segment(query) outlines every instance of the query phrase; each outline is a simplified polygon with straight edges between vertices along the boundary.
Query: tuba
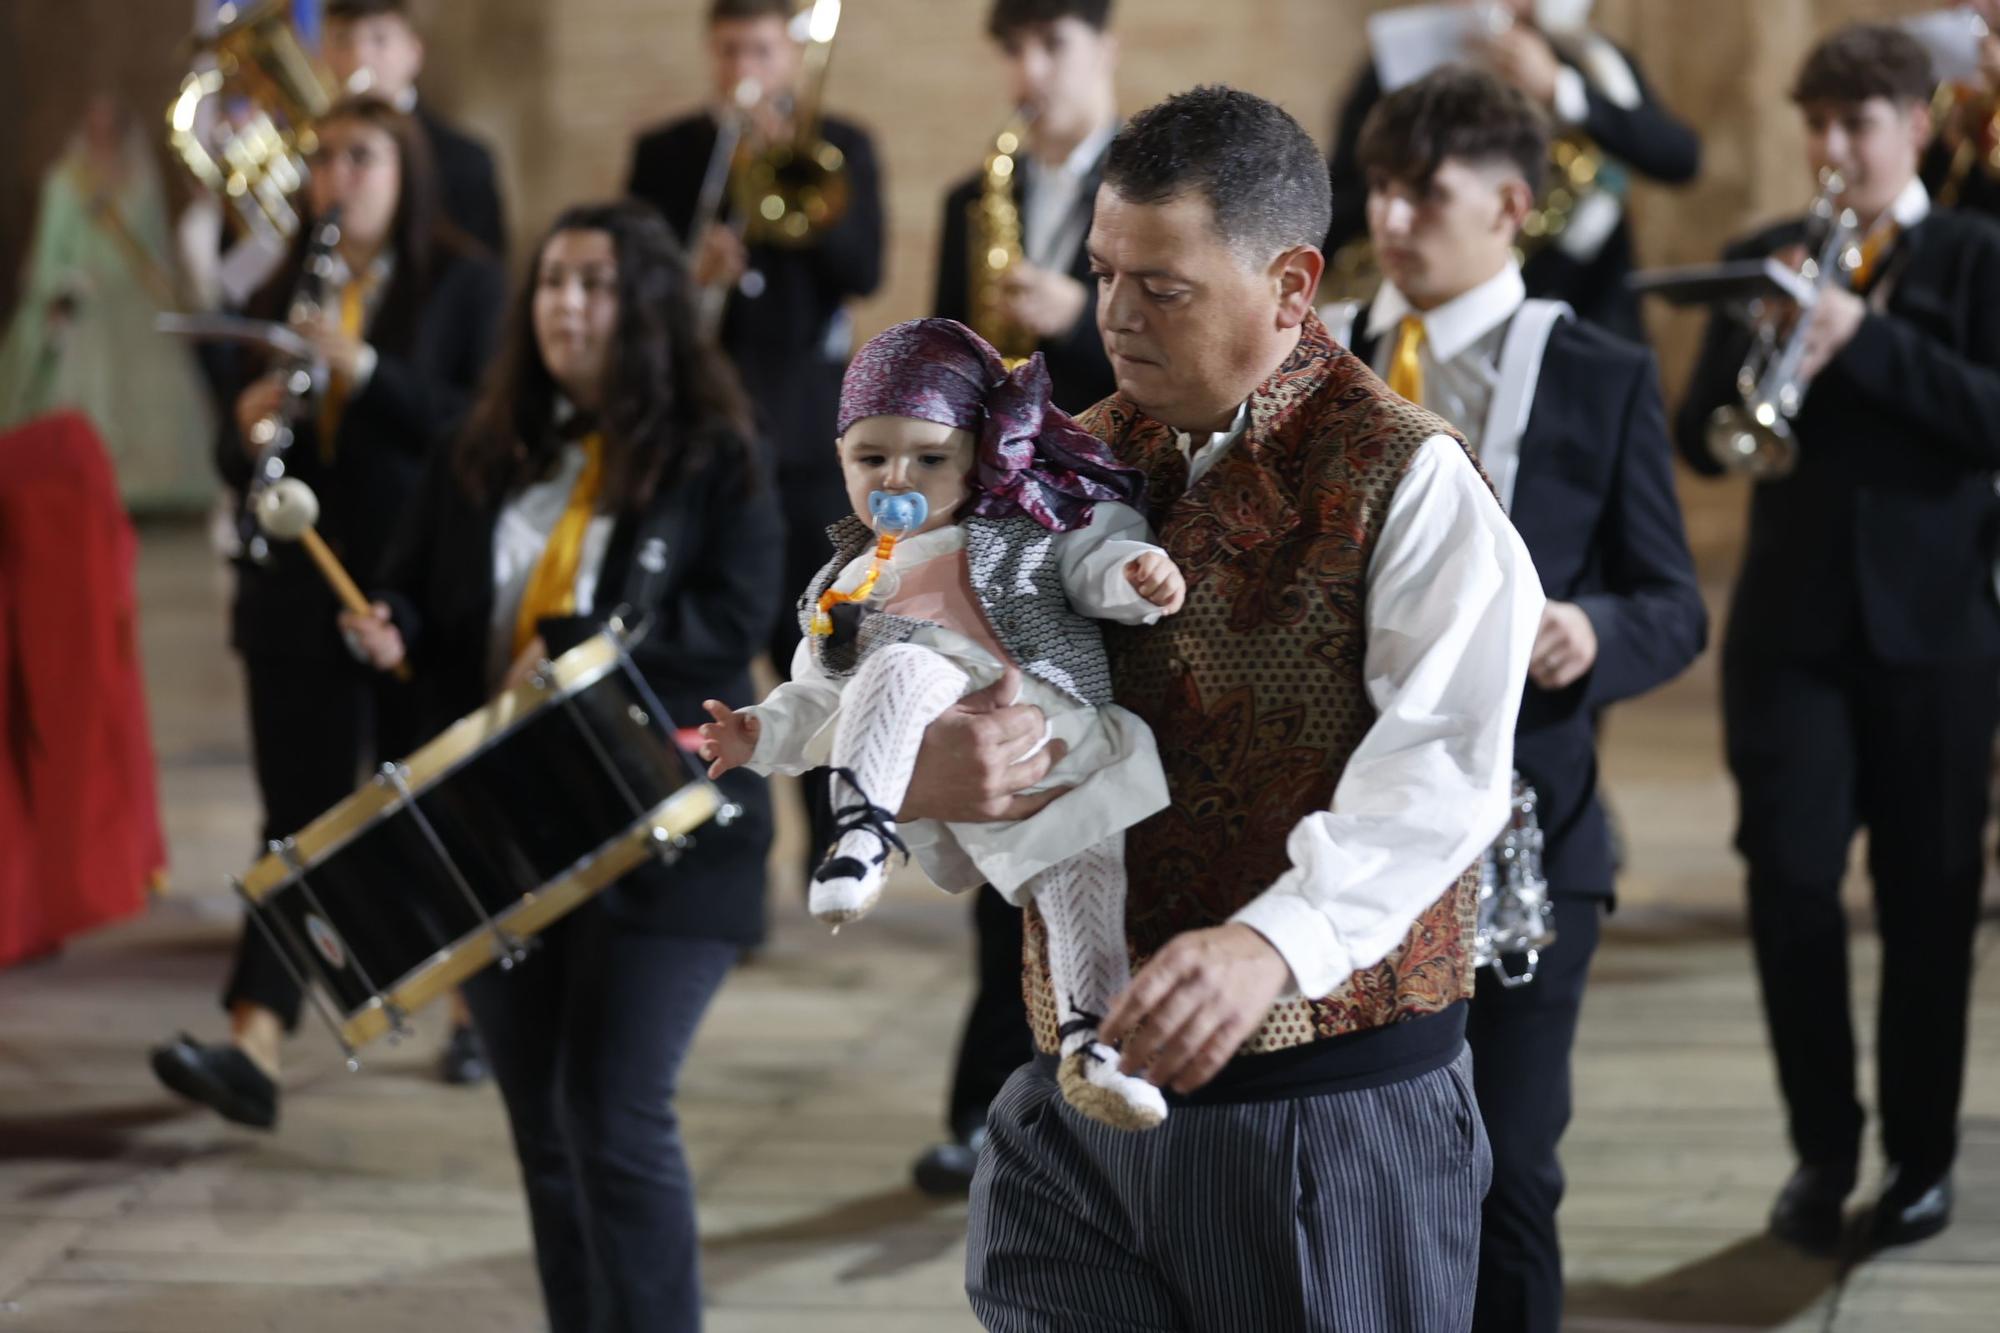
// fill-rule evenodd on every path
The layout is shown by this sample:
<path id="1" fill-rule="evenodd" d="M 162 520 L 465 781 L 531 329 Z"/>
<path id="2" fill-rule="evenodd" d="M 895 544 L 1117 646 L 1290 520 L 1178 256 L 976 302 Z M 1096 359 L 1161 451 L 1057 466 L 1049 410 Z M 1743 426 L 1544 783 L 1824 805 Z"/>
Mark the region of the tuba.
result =
<path id="1" fill-rule="evenodd" d="M 1036 349 L 1036 337 L 1006 313 L 1003 285 L 1008 271 L 1022 259 L 1022 224 L 1014 190 L 1028 118 L 1017 110 L 997 136 L 985 160 L 979 191 L 968 207 L 968 302 L 971 327 L 996 348 L 1009 370 L 1030 358 Z"/>
<path id="2" fill-rule="evenodd" d="M 1783 478 L 1796 466 L 1798 449 L 1790 423 L 1803 405 L 1809 382 L 1802 369 L 1808 311 L 1813 299 L 1801 299 L 1799 316 L 1785 327 L 1753 301 L 1749 314 L 1755 322 L 1753 343 L 1736 379 L 1740 401 L 1717 408 L 1706 425 L 1706 444 L 1711 455 L 1723 468 L 1762 480 Z M 1807 219 L 1811 252 L 1798 273 L 1813 298 L 1835 284 L 1843 284 L 1860 264 L 1859 225 L 1854 213 L 1836 203 L 1845 186 L 1839 173 L 1828 168 L 1820 173 L 1820 188 L 1809 207 Z"/>
<path id="3" fill-rule="evenodd" d="M 794 33 L 802 29 L 806 44 L 800 94 L 794 106 L 794 129 L 788 140 L 739 151 L 731 176 L 732 193 L 747 243 L 790 248 L 802 247 L 843 215 L 848 203 L 849 186 L 843 152 L 820 135 L 821 103 L 832 47 L 842 10 L 841 0 L 816 0 L 793 20 Z"/>
<path id="4" fill-rule="evenodd" d="M 240 223 L 252 232 L 285 239 L 296 233 L 300 217 L 291 200 L 305 182 L 307 160 L 316 147 L 313 123 L 333 102 L 333 83 L 304 48 L 293 25 L 290 0 L 267 0 L 243 13 L 224 5 L 221 28 L 194 48 L 200 65 L 185 77 L 167 112 L 169 145 L 196 181 L 231 205 Z M 202 113 L 213 111 L 213 125 Z"/>

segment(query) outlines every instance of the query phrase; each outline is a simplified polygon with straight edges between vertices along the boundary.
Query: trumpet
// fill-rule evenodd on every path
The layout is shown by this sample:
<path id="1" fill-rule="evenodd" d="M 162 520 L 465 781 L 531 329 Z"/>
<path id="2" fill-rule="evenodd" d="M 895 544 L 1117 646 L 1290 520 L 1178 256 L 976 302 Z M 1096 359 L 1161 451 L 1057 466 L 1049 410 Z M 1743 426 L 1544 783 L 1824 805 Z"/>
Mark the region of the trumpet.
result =
<path id="1" fill-rule="evenodd" d="M 841 16 L 842 0 L 816 0 L 794 19 L 794 29 L 806 39 L 800 94 L 794 104 L 794 128 L 790 137 L 752 151 L 739 151 L 729 181 L 746 242 L 788 248 L 802 247 L 845 214 L 850 190 L 843 152 L 821 136 L 821 101 L 833 43 Z"/>
<path id="2" fill-rule="evenodd" d="M 283 360 L 275 368 L 286 391 L 276 411 L 252 424 L 248 440 L 257 450 L 238 523 L 241 549 L 254 564 L 268 564 L 271 552 L 264 528 L 257 517 L 265 492 L 286 475 L 286 455 L 294 440 L 293 423 L 300 417 L 308 400 L 324 387 L 326 366 L 316 357 L 297 356 Z M 326 304 L 336 249 L 341 238 L 337 206 L 319 220 L 312 235 L 287 311 L 286 323 L 296 329 L 314 320 Z"/>
<path id="3" fill-rule="evenodd" d="M 1853 211 L 1837 204 L 1846 184 L 1839 173 L 1829 168 L 1820 173 L 1820 187 L 1807 212 L 1809 235 L 1817 233 L 1818 242 L 1798 273 L 1810 287 L 1811 299 L 1800 299 L 1798 315 L 1785 328 L 1777 317 L 1767 317 L 1760 301 L 1752 303 L 1749 314 L 1756 321 L 1753 343 L 1737 375 L 1738 402 L 1718 407 L 1707 422 L 1705 440 L 1711 456 L 1724 468 L 1760 480 L 1781 479 L 1795 469 L 1799 450 L 1790 424 L 1803 405 L 1810 381 L 1803 371 L 1809 310 L 1820 294 L 1837 285 L 1844 286 L 1861 263 L 1858 221 Z"/>
<path id="4" fill-rule="evenodd" d="M 1010 369 L 1033 356 L 1037 339 L 1008 314 L 1004 299 L 1004 281 L 1009 270 L 1022 259 L 1022 225 L 1014 190 L 1030 117 L 1018 109 L 999 133 L 985 161 L 980 190 L 968 206 L 968 300 L 971 326 L 992 344 Z"/>

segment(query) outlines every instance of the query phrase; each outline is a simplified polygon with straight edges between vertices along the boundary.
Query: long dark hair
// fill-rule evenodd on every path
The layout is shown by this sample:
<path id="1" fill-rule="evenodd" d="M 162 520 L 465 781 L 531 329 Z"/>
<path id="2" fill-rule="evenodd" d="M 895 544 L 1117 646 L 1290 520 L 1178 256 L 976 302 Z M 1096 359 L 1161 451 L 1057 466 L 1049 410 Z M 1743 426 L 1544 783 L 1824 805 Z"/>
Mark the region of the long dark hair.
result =
<path id="1" fill-rule="evenodd" d="M 650 205 L 630 200 L 570 207 L 556 219 L 533 249 L 503 344 L 455 450 L 454 467 L 461 485 L 478 503 L 489 504 L 547 474 L 562 444 L 554 425 L 560 390 L 542 357 L 532 322 L 542 254 L 556 233 L 599 230 L 610 236 L 615 257 L 618 310 L 597 427 L 605 440 L 601 508 L 634 510 L 646 504 L 661 487 L 673 487 L 727 454 L 741 465 L 747 484 L 752 475 L 750 409 L 732 365 L 712 343 L 697 336 L 692 282 L 682 250 L 661 216 Z"/>
<path id="2" fill-rule="evenodd" d="M 398 157 L 398 200 L 389 243 L 395 254 L 395 269 L 375 316 L 375 325 L 392 345 L 408 335 L 440 269 L 450 256 L 479 253 L 478 243 L 456 229 L 443 215 L 441 189 L 432 153 L 422 127 L 381 98 L 364 94 L 341 98 L 319 121 L 319 125 L 351 120 L 379 128 L 394 142 Z M 276 276 L 251 302 L 252 313 L 283 319 L 317 223 L 308 192 L 299 193 L 302 223 Z"/>

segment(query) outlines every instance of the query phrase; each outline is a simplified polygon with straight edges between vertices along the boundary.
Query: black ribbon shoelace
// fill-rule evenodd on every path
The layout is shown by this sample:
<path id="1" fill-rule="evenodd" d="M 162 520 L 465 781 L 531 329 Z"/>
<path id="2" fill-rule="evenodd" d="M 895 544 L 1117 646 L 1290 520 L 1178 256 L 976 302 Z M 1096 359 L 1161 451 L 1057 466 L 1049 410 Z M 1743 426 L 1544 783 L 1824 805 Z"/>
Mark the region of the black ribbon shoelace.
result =
<path id="1" fill-rule="evenodd" d="M 860 785 L 852 770 L 836 766 L 831 771 L 833 777 L 845 782 L 856 798 L 853 804 L 834 807 L 833 845 L 837 846 L 842 838 L 850 832 L 866 832 L 874 836 L 880 844 L 880 851 L 873 861 L 878 866 L 886 861 L 892 848 L 908 859 L 909 855 L 907 845 L 895 830 L 893 814 L 872 802 Z M 854 858 L 843 857 L 827 862 L 818 878 L 841 861 Z"/>

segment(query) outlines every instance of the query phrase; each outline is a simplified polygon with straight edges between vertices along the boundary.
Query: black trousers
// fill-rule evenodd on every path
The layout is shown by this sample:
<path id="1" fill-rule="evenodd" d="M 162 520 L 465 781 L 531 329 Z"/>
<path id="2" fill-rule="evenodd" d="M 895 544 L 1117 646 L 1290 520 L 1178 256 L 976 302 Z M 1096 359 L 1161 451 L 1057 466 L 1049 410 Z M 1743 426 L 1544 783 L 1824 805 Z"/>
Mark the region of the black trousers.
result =
<path id="1" fill-rule="evenodd" d="M 1480 971 L 1467 1029 L 1476 1095 L 1493 1152 L 1493 1180 L 1483 1204 L 1474 1328 L 1477 1333 L 1556 1333 L 1561 1324 L 1564 1283 L 1556 1218 L 1565 1184 L 1557 1150 L 1572 1110 L 1571 1057 L 1586 979 L 1599 939 L 1603 899 L 1558 896 L 1554 902 L 1556 941 L 1544 954 L 1533 982 L 1507 990 L 1485 968 Z"/>
<path id="2" fill-rule="evenodd" d="M 674 1105 L 678 1074 L 697 1027 L 740 950 L 727 942 L 644 932 L 616 921 L 599 900 L 587 904 L 546 932 L 529 960 L 507 973 L 488 968 L 463 987 L 507 1109 L 527 1195 L 540 1280 L 553 1333 L 687 1333 L 701 1326 L 701 1291 L 694 1191 Z"/>
<path id="3" fill-rule="evenodd" d="M 990 886 L 981 886 L 976 893 L 973 910 L 976 989 L 960 1038 L 946 1116 L 953 1137 L 964 1139 L 984 1123 L 989 1105 L 1012 1074 L 1032 1059 L 1034 1053 L 1023 991 L 1023 914 Z"/>
<path id="4" fill-rule="evenodd" d="M 1854 832 L 1865 826 L 1882 965 L 1876 1048 L 1881 1132 L 1888 1160 L 1921 1179 L 1943 1172 L 1955 1157 L 1966 1045 L 1973 941 L 1978 918 L 1993 736 L 2000 713 L 2000 662 L 1894 666 L 1856 654 L 1836 662 L 1785 662 L 1733 654 L 1724 659 L 1727 753 L 1739 790 L 1738 848 L 1747 862 L 1750 916 L 1764 1003 L 1794 1146 L 1802 1162 L 1849 1166 L 1859 1157 L 1864 1117 L 1857 1093 L 1844 914 L 1838 896 Z"/>
<path id="5" fill-rule="evenodd" d="M 405 755 L 417 738 L 409 692 L 350 659 L 296 658 L 250 653 L 244 659 L 253 764 L 263 808 L 262 837 L 256 854 L 262 856 L 268 842 L 290 836 L 354 792 L 378 757 Z M 255 922 L 246 921 L 222 1000 L 225 1010 L 238 1001 L 252 1002 L 279 1015 L 288 1031 L 296 1026 L 302 996 L 290 970 Z"/>

